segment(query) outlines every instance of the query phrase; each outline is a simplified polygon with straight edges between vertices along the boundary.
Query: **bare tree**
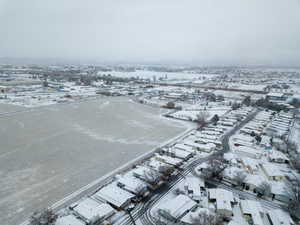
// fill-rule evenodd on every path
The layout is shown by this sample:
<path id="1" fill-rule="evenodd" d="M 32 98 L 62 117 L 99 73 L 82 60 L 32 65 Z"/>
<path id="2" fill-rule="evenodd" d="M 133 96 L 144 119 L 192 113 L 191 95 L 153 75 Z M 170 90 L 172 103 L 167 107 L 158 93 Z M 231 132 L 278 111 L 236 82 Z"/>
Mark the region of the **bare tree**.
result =
<path id="1" fill-rule="evenodd" d="M 200 111 L 197 115 L 196 122 L 198 123 L 199 127 L 199 128 L 203 128 L 205 125 L 206 127 L 206 125 L 208 121 L 207 121 L 209 117 L 210 116 L 208 112 L 204 111 Z"/>
<path id="2" fill-rule="evenodd" d="M 228 165 L 228 162 L 224 159 L 223 155 L 212 155 L 209 159 L 207 163 L 208 164 L 207 168 L 204 169 L 202 173 L 202 175 L 204 179 L 217 178 L 222 178 L 221 175 Z"/>
<path id="3" fill-rule="evenodd" d="M 292 217 L 296 218 L 296 219 L 300 220 L 300 179 L 298 178 L 297 178 L 292 182 L 286 182 L 286 188 L 285 186 L 287 196 L 289 200 L 288 205 L 288 210 Z"/>
<path id="4" fill-rule="evenodd" d="M 178 188 L 177 188 L 172 192 L 176 195 L 178 195 L 185 194 L 185 193 L 182 189 Z"/>
<path id="5" fill-rule="evenodd" d="M 241 171 L 238 171 L 233 178 L 233 179 L 236 183 L 238 186 L 242 186 L 243 185 L 245 181 L 247 176 L 245 172 Z"/>
<path id="6" fill-rule="evenodd" d="M 158 171 L 164 176 L 168 177 L 174 170 L 172 167 L 166 165 L 162 165 L 158 167 Z"/>
<path id="7" fill-rule="evenodd" d="M 219 120 L 219 118 L 218 114 L 216 114 L 212 117 L 211 122 L 216 125 Z"/>
<path id="8" fill-rule="evenodd" d="M 155 212 L 154 215 L 155 224 L 160 225 L 167 225 L 166 221 L 164 219 L 160 214 L 160 210 L 159 210 Z"/>
<path id="9" fill-rule="evenodd" d="M 300 155 L 298 154 L 293 154 L 295 155 L 291 155 L 290 158 L 291 165 L 299 172 L 300 172 Z"/>
<path id="10" fill-rule="evenodd" d="M 286 142 L 287 148 L 287 152 L 289 153 L 298 151 L 297 150 L 297 144 L 296 143 L 289 140 L 287 140 Z"/>
<path id="11" fill-rule="evenodd" d="M 163 218 L 169 221 L 175 221 L 175 219 L 171 214 L 169 210 L 162 209 L 158 209 L 158 215 L 159 215 Z"/>
<path id="12" fill-rule="evenodd" d="M 56 220 L 57 220 L 57 215 L 50 209 L 48 208 L 41 211 L 37 211 L 32 214 L 29 219 L 30 225 L 54 225 Z"/>
<path id="13" fill-rule="evenodd" d="M 218 214 L 214 214 L 208 213 L 204 211 L 205 212 L 200 212 L 197 216 L 192 218 L 192 224 L 195 225 L 222 225 L 224 224 L 222 216 L 221 216 Z"/>
<path id="14" fill-rule="evenodd" d="M 153 170 L 148 170 L 144 172 L 144 176 L 146 181 L 147 182 L 153 185 L 156 184 L 160 176 L 159 176 L 158 172 L 157 172 Z"/>
<path id="15" fill-rule="evenodd" d="M 271 193 L 271 185 L 267 182 L 262 182 L 256 189 L 259 194 L 263 196 L 269 196 Z"/>

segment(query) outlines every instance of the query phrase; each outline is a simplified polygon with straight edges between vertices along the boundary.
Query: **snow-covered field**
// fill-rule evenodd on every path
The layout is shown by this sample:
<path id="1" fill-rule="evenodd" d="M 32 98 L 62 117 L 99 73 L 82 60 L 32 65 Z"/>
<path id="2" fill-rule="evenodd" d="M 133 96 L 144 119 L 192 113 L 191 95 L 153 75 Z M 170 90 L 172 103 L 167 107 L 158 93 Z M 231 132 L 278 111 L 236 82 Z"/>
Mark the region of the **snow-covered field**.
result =
<path id="1" fill-rule="evenodd" d="M 201 112 L 199 111 L 208 113 L 208 117 L 207 120 L 210 120 L 214 115 L 218 115 L 219 117 L 223 115 L 229 110 L 230 110 L 230 107 L 226 106 L 218 107 L 206 108 L 204 111 L 204 106 L 202 106 L 203 110 L 196 110 L 190 111 L 192 110 L 185 111 L 185 110 L 174 112 L 176 113 L 171 114 L 172 117 L 180 119 L 189 120 L 193 120 L 197 119 L 197 115 Z"/>
<path id="2" fill-rule="evenodd" d="M 131 102 L 126 98 L 102 98 L 104 99 L 67 105 L 55 105 L 31 109 L 30 111 L 8 115 L 1 116 L 0 139 L 1 144 L 0 155 L 0 216 L 1 224 L 15 225 L 21 222 L 34 210 L 48 206 L 80 188 L 124 164 L 183 131 L 187 129 L 182 124 L 160 117 L 160 110 Z M 0 109 L 5 106 L 0 104 Z"/>
<path id="3" fill-rule="evenodd" d="M 199 78 L 209 79 L 212 77 L 216 76 L 217 75 L 209 74 L 192 73 L 186 72 L 159 72 L 142 70 L 138 70 L 134 72 L 120 72 L 116 71 L 106 72 L 114 76 L 123 77 L 138 77 L 148 79 L 153 79 L 155 76 L 157 80 L 160 77 L 164 78 L 167 77 L 167 80 L 179 80 L 183 81 L 195 79 L 195 80 Z"/>

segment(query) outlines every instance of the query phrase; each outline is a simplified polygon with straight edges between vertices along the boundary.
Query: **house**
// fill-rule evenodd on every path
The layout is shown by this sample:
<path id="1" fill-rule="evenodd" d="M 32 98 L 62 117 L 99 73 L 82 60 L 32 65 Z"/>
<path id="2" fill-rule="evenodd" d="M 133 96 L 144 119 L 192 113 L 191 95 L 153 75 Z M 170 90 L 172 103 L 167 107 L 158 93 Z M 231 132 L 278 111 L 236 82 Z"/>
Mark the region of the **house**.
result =
<path id="1" fill-rule="evenodd" d="M 198 132 L 196 135 L 195 133 L 195 137 L 198 139 L 203 139 L 201 138 L 212 140 L 218 140 L 220 136 L 217 134 L 206 134 L 202 132 Z"/>
<path id="2" fill-rule="evenodd" d="M 199 203 L 201 199 L 202 195 L 202 193 L 205 189 L 204 179 L 203 181 L 202 179 L 192 176 L 187 176 L 185 180 L 184 187 L 184 189 L 189 196 L 194 200 Z"/>
<path id="3" fill-rule="evenodd" d="M 261 163 L 260 165 L 263 171 L 270 181 L 271 180 L 279 181 L 284 179 L 285 175 L 279 168 L 277 165 L 271 163 L 267 163 Z"/>
<path id="4" fill-rule="evenodd" d="M 171 165 L 175 167 L 178 167 L 182 165 L 183 164 L 183 160 L 178 158 L 172 157 L 165 155 L 161 155 L 156 153 L 154 156 L 155 159 L 164 163 Z"/>
<path id="5" fill-rule="evenodd" d="M 163 203 L 162 204 L 159 208 L 162 212 L 169 212 L 169 214 L 172 218 L 174 222 L 178 221 L 178 219 L 179 219 L 194 208 L 197 205 L 196 202 L 191 199 L 185 195 L 179 195 L 174 198 Z"/>
<path id="6" fill-rule="evenodd" d="M 117 185 L 117 182 L 113 182 L 105 186 L 98 191 L 92 197 L 100 201 L 108 203 L 115 207 L 117 209 L 123 209 L 127 207 L 133 200 L 135 197 L 135 195 L 121 188 Z"/>
<path id="7" fill-rule="evenodd" d="M 273 225 L 292 225 L 296 224 L 294 222 L 288 213 L 282 210 L 278 209 L 272 209 L 274 210 L 269 210 L 267 213 L 267 218 L 270 224 Z"/>
<path id="8" fill-rule="evenodd" d="M 218 147 L 222 146 L 222 142 L 220 140 L 216 140 L 204 138 L 200 138 L 202 139 L 198 139 L 196 142 L 196 143 L 203 144 L 211 144 L 209 143 L 216 145 L 214 146 Z"/>
<path id="9" fill-rule="evenodd" d="M 284 93 L 269 93 L 266 95 L 266 99 L 270 100 L 271 101 L 284 101 L 288 98 L 287 97 Z"/>
<path id="10" fill-rule="evenodd" d="M 227 167 L 223 172 L 223 181 L 229 183 L 230 185 L 234 184 L 232 185 L 238 185 L 235 179 L 236 175 L 240 172 L 247 174 L 246 173 L 243 169 L 242 169 L 238 167 L 234 166 L 229 166 L 231 167 Z"/>
<path id="11" fill-rule="evenodd" d="M 239 155 L 242 156 L 244 156 L 256 159 L 260 159 L 262 156 L 262 152 L 251 147 L 245 146 L 234 146 L 233 151 Z"/>
<path id="12" fill-rule="evenodd" d="M 144 181 L 149 184 L 151 189 L 155 189 L 157 188 L 165 182 L 161 179 L 163 175 L 155 170 L 145 166 L 138 166 L 132 170 L 131 171 L 134 176 Z"/>
<path id="13" fill-rule="evenodd" d="M 148 194 L 149 194 L 148 188 L 148 184 L 134 176 L 132 173 L 128 172 L 128 173 L 121 175 L 117 175 L 116 178 L 117 186 L 139 197 L 144 197 Z"/>
<path id="14" fill-rule="evenodd" d="M 245 190 L 248 190 L 256 192 L 256 188 L 257 188 L 263 183 L 268 181 L 265 177 L 265 176 L 258 174 L 247 174 L 247 176 L 244 182 L 245 184 Z"/>
<path id="15" fill-rule="evenodd" d="M 247 157 L 241 157 L 240 160 L 241 163 L 244 168 L 250 172 L 248 173 L 254 174 L 258 172 L 259 170 L 259 161 L 255 159 Z"/>
<path id="16" fill-rule="evenodd" d="M 167 155 L 173 157 L 175 157 L 183 160 L 187 160 L 191 158 L 192 156 L 193 158 L 194 153 L 193 153 L 183 150 L 176 148 L 162 148 L 162 152 Z"/>
<path id="17" fill-rule="evenodd" d="M 239 164 L 238 160 L 239 160 L 236 154 L 230 153 L 232 152 L 228 152 L 224 154 L 224 159 L 226 159 L 229 163 L 231 166 L 238 166 Z"/>
<path id="18" fill-rule="evenodd" d="M 94 225 L 98 224 L 111 217 L 115 212 L 115 210 L 109 205 L 105 203 L 101 203 L 91 198 L 86 198 L 80 202 L 73 205 L 69 207 L 74 213 L 74 214 L 78 216 L 88 224 L 90 225 Z"/>
<path id="19" fill-rule="evenodd" d="M 195 153 L 195 149 L 194 151 L 193 147 L 185 145 L 182 143 L 178 143 L 173 146 L 175 149 L 178 149 L 186 151 L 193 154 Z"/>
<path id="20" fill-rule="evenodd" d="M 270 162 L 283 163 L 289 163 L 290 160 L 289 159 L 285 154 L 279 151 L 275 150 L 271 150 L 270 152 L 269 150 L 268 158 Z"/>
<path id="21" fill-rule="evenodd" d="M 263 225 L 264 223 L 263 221 L 265 214 L 259 202 L 258 201 L 250 200 L 241 200 L 241 211 L 244 217 L 248 222 L 249 224 L 258 225 Z"/>
<path id="22" fill-rule="evenodd" d="M 168 178 L 175 170 L 173 165 L 167 164 L 163 162 L 158 160 L 154 157 L 153 157 L 147 162 L 147 166 L 152 169 L 156 171 L 157 172 L 162 173 L 162 175 L 166 178 Z"/>
<path id="23" fill-rule="evenodd" d="M 216 145 L 212 143 L 202 144 L 197 143 L 190 141 L 185 141 L 184 144 L 193 148 L 196 150 L 206 152 L 208 153 L 214 150 L 215 150 L 216 146 Z"/>
<path id="24" fill-rule="evenodd" d="M 56 220 L 55 225 L 85 225 L 87 224 L 83 221 L 77 218 L 75 215 L 71 214 L 69 215 L 60 217 Z"/>
<path id="25" fill-rule="evenodd" d="M 229 217 L 233 216 L 233 204 L 235 201 L 232 192 L 228 191 L 224 189 L 215 188 L 213 189 L 209 189 L 209 201 L 215 203 L 216 205 L 216 211 L 221 214 Z"/>
<path id="26" fill-rule="evenodd" d="M 216 123 L 219 125 L 220 125 L 232 127 L 236 124 L 235 123 L 230 121 L 221 120 Z"/>
<path id="27" fill-rule="evenodd" d="M 180 220 L 181 224 L 184 225 L 194 225 L 195 223 L 195 219 L 199 218 L 202 214 L 212 215 L 216 214 L 213 211 L 207 208 L 203 208 L 199 207 L 198 208 L 192 211 L 190 211 L 183 216 Z"/>

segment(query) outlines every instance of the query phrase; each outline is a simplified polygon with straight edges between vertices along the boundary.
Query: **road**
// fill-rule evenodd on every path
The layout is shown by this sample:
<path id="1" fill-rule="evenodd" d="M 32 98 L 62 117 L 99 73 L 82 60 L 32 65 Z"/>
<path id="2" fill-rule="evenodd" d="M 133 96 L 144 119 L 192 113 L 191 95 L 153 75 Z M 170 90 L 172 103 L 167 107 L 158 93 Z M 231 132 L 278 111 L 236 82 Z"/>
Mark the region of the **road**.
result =
<path id="1" fill-rule="evenodd" d="M 185 176 L 193 172 L 196 166 L 204 162 L 209 160 L 214 155 L 209 155 L 211 156 L 196 159 L 184 167 L 184 171 L 182 172 L 180 176 L 174 176 L 169 180 L 168 184 L 166 184 L 150 194 L 144 202 L 140 203 L 132 210 L 131 214 L 135 221 L 138 219 L 145 225 L 157 224 L 157 221 L 151 216 L 150 212 L 152 207 L 171 191 L 173 191 L 173 187 L 178 183 L 183 180 Z M 217 154 L 229 152 L 230 148 L 229 143 L 229 138 L 233 135 L 247 123 L 253 119 L 257 114 L 260 110 L 257 109 L 256 111 L 252 113 L 244 120 L 237 125 L 231 130 L 224 135 L 222 139 L 222 143 L 223 147 L 222 150 L 218 151 Z M 118 221 L 117 224 L 128 225 L 132 224 L 130 217 L 125 217 Z"/>

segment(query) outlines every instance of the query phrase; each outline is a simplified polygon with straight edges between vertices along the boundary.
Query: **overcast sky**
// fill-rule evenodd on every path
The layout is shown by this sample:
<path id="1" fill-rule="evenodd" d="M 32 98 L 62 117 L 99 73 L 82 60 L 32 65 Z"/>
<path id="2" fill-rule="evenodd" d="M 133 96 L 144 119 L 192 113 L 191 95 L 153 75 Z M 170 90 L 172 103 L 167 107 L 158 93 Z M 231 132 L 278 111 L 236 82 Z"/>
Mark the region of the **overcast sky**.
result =
<path id="1" fill-rule="evenodd" d="M 269 65 L 300 66 L 300 0 L 0 0 L 0 57 L 58 58 L 92 60 L 115 62 L 120 61 L 129 62 L 186 63 L 204 65 Z"/>

